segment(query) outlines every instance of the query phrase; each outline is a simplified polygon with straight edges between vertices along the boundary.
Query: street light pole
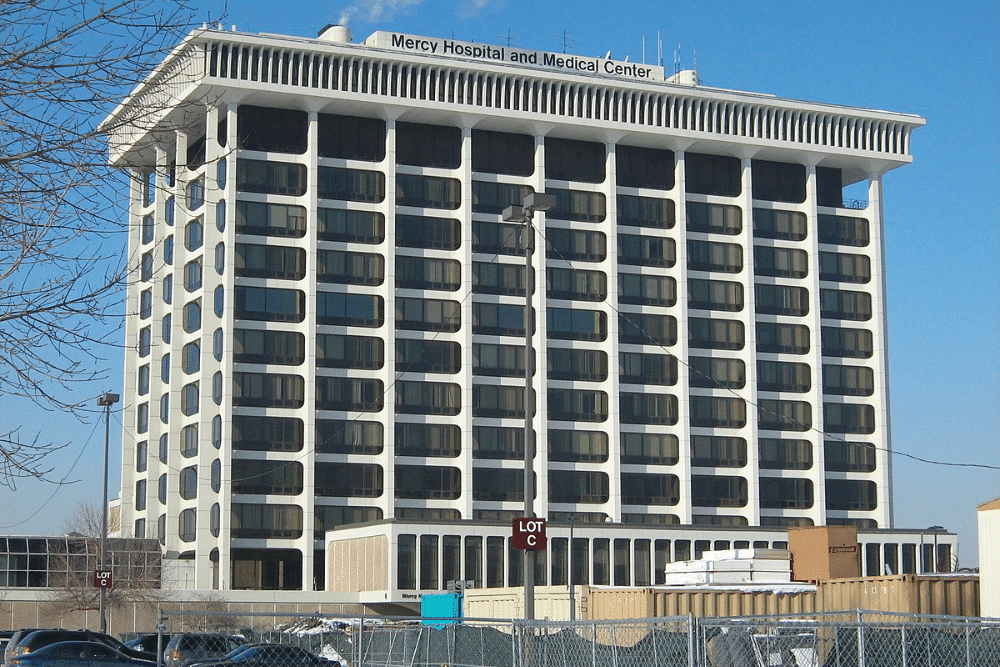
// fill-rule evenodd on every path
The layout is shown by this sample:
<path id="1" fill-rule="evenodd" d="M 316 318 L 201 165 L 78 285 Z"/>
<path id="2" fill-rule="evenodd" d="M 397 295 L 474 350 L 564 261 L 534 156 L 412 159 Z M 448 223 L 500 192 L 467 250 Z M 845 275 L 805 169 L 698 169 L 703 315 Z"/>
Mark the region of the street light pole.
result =
<path id="1" fill-rule="evenodd" d="M 533 419 L 532 380 L 534 372 L 534 355 L 532 343 L 532 297 L 534 290 L 534 275 L 532 271 L 532 257 L 534 246 L 534 234 L 531 224 L 534 211 L 547 211 L 555 207 L 556 199 L 554 195 L 541 193 L 530 193 L 524 198 L 523 206 L 511 205 L 503 211 L 503 220 L 522 224 L 521 238 L 525 256 L 525 296 L 524 317 L 525 339 L 525 370 L 524 403 L 525 422 L 524 431 L 524 514 L 526 518 L 534 517 L 533 501 L 535 492 L 533 464 L 535 444 L 534 440 Z M 526 621 L 534 620 L 534 596 L 535 550 L 525 549 L 523 565 L 524 597 L 524 617 Z"/>
<path id="2" fill-rule="evenodd" d="M 112 406 L 120 400 L 120 395 L 110 392 L 106 392 L 98 398 L 97 404 L 105 410 L 105 432 L 104 455 L 102 517 L 100 543 L 99 568 L 103 571 L 106 567 L 106 548 L 108 529 L 108 493 L 109 459 L 110 411 Z M 106 596 L 106 589 L 103 585 L 99 591 L 99 602 L 100 632 L 107 633 Z"/>

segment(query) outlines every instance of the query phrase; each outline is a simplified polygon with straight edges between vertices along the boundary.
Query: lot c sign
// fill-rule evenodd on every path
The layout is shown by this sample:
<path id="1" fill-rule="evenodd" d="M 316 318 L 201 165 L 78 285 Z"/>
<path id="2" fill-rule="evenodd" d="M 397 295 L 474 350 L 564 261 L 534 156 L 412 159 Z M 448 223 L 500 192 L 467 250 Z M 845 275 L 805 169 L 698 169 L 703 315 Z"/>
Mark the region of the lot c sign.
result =
<path id="1" fill-rule="evenodd" d="M 111 570 L 95 570 L 94 575 L 94 587 L 99 588 L 109 589 L 113 587 L 113 579 Z"/>
<path id="2" fill-rule="evenodd" d="M 512 545 L 515 549 L 524 550 L 543 550 L 547 547 L 546 526 L 546 520 L 542 518 L 524 517 L 512 520 Z"/>

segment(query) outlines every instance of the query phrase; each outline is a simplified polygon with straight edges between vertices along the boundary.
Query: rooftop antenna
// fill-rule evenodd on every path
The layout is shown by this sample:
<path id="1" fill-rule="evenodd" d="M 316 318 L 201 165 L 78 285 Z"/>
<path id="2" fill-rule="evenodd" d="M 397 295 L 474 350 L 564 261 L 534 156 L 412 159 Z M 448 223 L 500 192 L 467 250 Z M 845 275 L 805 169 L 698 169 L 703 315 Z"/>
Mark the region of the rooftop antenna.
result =
<path id="1" fill-rule="evenodd" d="M 505 38 L 507 47 L 513 47 L 516 40 L 513 36 L 513 31 L 509 27 Z M 504 39 L 502 36 L 500 39 Z"/>
<path id="2" fill-rule="evenodd" d="M 646 46 L 645 35 L 643 35 L 642 38 L 642 64 L 646 65 Z"/>
<path id="3" fill-rule="evenodd" d="M 657 58 L 658 66 L 663 67 L 662 39 L 661 38 L 660 31 L 657 31 Z"/>
<path id="4" fill-rule="evenodd" d="M 680 49 L 681 47 L 679 43 L 674 55 L 674 73 L 675 75 L 679 73 L 681 69 L 680 56 Z"/>
<path id="5" fill-rule="evenodd" d="M 571 43 L 576 41 L 568 36 L 568 31 L 563 30 L 561 35 L 558 36 L 562 45 L 562 53 L 567 53 L 568 47 Z"/>

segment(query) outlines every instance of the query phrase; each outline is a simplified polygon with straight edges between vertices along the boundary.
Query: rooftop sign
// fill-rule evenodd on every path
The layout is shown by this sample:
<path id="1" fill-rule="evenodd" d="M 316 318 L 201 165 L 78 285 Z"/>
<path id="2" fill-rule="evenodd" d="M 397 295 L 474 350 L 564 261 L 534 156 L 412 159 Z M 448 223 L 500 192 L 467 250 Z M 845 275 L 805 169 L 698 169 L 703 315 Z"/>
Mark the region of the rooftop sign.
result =
<path id="1" fill-rule="evenodd" d="M 664 72 L 662 67 L 601 58 L 572 55 L 464 42 L 453 40 L 423 37 L 383 31 L 377 31 L 363 43 L 367 46 L 420 54 L 436 55 L 477 60 L 485 62 L 509 64 L 559 70 L 584 75 L 599 75 L 647 81 L 664 81 Z"/>

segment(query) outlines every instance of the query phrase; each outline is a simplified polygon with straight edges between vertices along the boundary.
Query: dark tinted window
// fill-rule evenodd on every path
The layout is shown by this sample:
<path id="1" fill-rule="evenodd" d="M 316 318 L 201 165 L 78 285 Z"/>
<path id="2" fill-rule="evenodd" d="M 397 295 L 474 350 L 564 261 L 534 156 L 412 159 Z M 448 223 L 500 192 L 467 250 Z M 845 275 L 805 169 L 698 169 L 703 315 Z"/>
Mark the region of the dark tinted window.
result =
<path id="1" fill-rule="evenodd" d="M 300 154 L 305 153 L 307 145 L 308 112 L 289 109 L 279 109 L 247 105 L 240 105 L 237 112 L 238 124 L 238 140 L 240 148 L 252 150 Z"/>
<path id="2" fill-rule="evenodd" d="M 693 193 L 734 197 L 740 195 L 742 191 L 741 178 L 741 163 L 739 158 L 728 156 L 723 156 L 693 153 L 686 153 L 685 158 L 685 174 L 686 180 L 685 187 L 687 192 Z"/>
<path id="3" fill-rule="evenodd" d="M 616 181 L 618 186 L 667 190 L 673 189 L 674 184 L 674 153 L 669 150 L 638 147 L 619 144 L 616 148 Z"/>
<path id="4" fill-rule="evenodd" d="M 396 122 L 396 163 L 402 165 L 433 167 L 452 169 L 457 168 L 461 163 L 461 154 L 462 134 L 459 128 L 453 127 L 401 122 Z"/>
<path id="5" fill-rule="evenodd" d="M 593 183 L 602 183 L 605 179 L 605 146 L 600 143 L 558 138 L 545 138 L 545 149 L 546 178 L 552 179 Z"/>
<path id="6" fill-rule="evenodd" d="M 476 172 L 503 174 L 519 176 L 528 176 L 534 173 L 534 137 L 529 135 L 479 130 L 472 130 L 472 170 Z"/>

